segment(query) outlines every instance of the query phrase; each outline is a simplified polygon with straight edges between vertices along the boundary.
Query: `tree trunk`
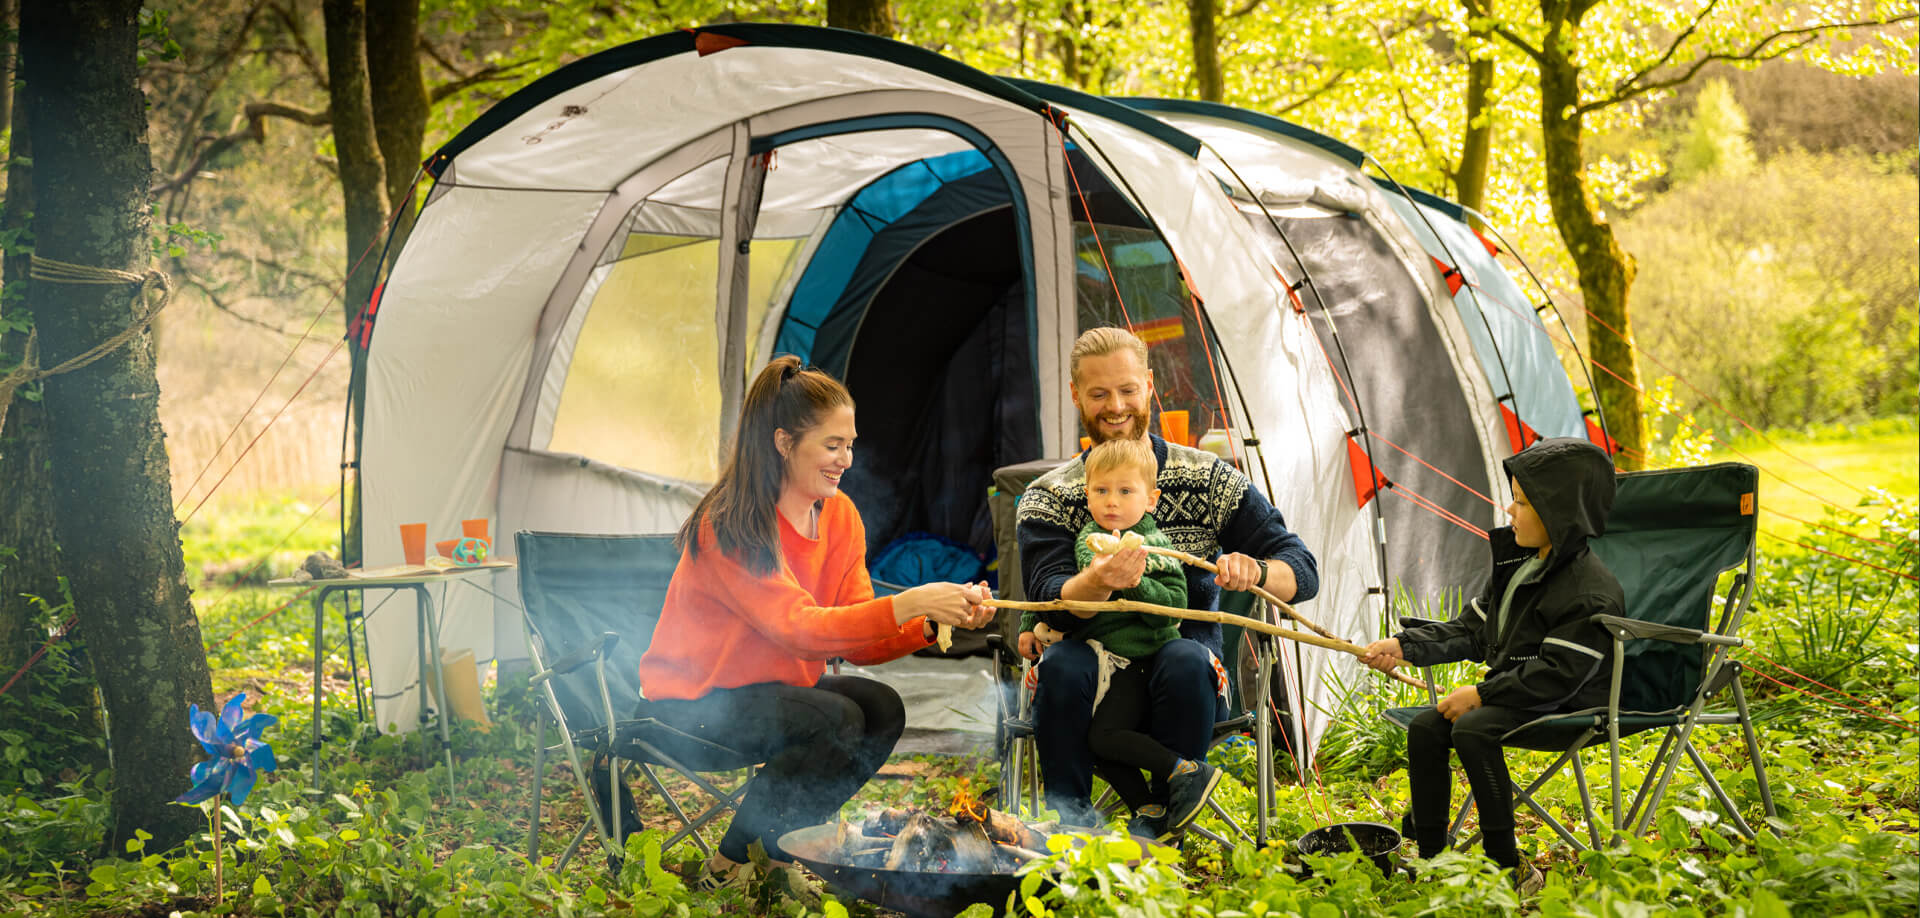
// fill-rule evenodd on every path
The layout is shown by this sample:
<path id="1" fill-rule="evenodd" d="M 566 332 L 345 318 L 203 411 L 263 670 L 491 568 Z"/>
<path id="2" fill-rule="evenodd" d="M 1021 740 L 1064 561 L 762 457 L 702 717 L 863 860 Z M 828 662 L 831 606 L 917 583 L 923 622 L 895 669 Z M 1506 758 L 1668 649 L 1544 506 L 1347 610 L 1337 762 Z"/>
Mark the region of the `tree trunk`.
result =
<path id="1" fill-rule="evenodd" d="M 1455 182 L 1459 204 L 1484 213 L 1486 184 L 1490 163 L 1490 144 L 1492 133 L 1492 114 L 1489 102 L 1495 71 L 1494 61 L 1491 55 L 1469 59 L 1465 103 L 1466 124 Z M 1468 41 L 1468 47 L 1483 47 L 1489 32 L 1483 28 L 1475 28 L 1469 33 L 1479 41 Z M 1469 0 L 1464 4 L 1471 18 L 1485 15 L 1481 3 Z"/>
<path id="2" fill-rule="evenodd" d="M 343 304 L 348 320 L 358 315 L 369 300 L 378 270 L 376 246 L 388 211 L 384 164 L 376 137 L 367 56 L 367 20 L 364 0 L 323 0 L 331 121 L 344 197 L 347 244 L 347 279 Z"/>
<path id="3" fill-rule="evenodd" d="M 1641 468 L 1647 446 L 1636 356 L 1631 345 L 1628 297 L 1636 269 L 1632 257 L 1620 247 L 1609 223 L 1602 216 L 1586 184 L 1583 154 L 1583 117 L 1579 112 L 1579 67 L 1569 56 L 1569 43 L 1559 40 L 1558 29 L 1551 29 L 1542 44 L 1539 64 L 1546 187 L 1556 226 L 1574 262 L 1584 303 L 1596 321 L 1588 321 L 1588 355 L 1602 367 L 1594 376 L 1597 402 L 1610 434 L 1622 449 L 1616 461 L 1625 469 Z M 1565 22 L 1565 28 L 1578 28 L 1577 20 Z M 1599 326 L 1602 321 L 1618 332 Z"/>
<path id="4" fill-rule="evenodd" d="M 1061 13 L 1061 21 L 1069 26 L 1056 33 L 1055 38 L 1056 55 L 1060 61 L 1063 75 L 1068 83 L 1083 91 L 1088 91 L 1089 74 L 1083 65 L 1076 24 L 1081 21 L 1082 16 L 1076 0 L 1064 0 Z"/>
<path id="5" fill-rule="evenodd" d="M 47 466 L 49 443 L 44 405 L 21 391 L 12 399 L 0 431 L 0 482 L 7 482 L 0 506 L 0 584 L 0 684 L 12 677 L 47 637 L 30 597 L 40 597 L 55 605 L 60 603 L 58 553 L 52 534 L 51 473 Z M 0 212 L 0 235 L 11 236 L 25 231 L 33 209 L 30 135 L 21 109 L 11 124 L 11 160 L 7 168 L 7 195 Z M 23 309 L 28 288 L 26 255 L 10 253 L 5 257 L 0 292 L 0 315 L 9 315 Z M 0 335 L 0 374 L 14 367 L 25 355 L 26 331 Z M 26 699 L 32 687 L 30 673 L 11 690 L 15 698 Z M 28 237 L 16 239 L 21 247 L 30 242 Z"/>
<path id="6" fill-rule="evenodd" d="M 1222 102 L 1224 97 L 1224 83 L 1218 50 L 1218 0 L 1189 0 L 1191 47 L 1197 91 L 1201 100 L 1211 102 Z"/>
<path id="7" fill-rule="evenodd" d="M 377 145 L 384 168 L 386 198 L 389 208 L 404 202 L 420 161 L 430 102 L 420 65 L 419 42 L 420 0 L 375 0 L 366 11 L 366 59 L 370 84 L 371 110 Z M 397 226 L 395 248 L 403 236 Z"/>
<path id="8" fill-rule="evenodd" d="M 347 278 L 342 301 L 349 325 L 368 305 L 379 270 L 377 246 L 388 210 L 385 167 L 377 141 L 368 66 L 368 26 L 364 0 L 323 0 L 331 119 L 345 204 Z M 360 513 L 358 488 L 344 496 L 347 519 L 347 543 L 341 547 L 348 561 L 358 560 Z M 348 413 L 353 437 L 364 427 L 364 389 L 356 384 L 348 392 Z M 350 336 L 349 351 L 354 380 L 363 380 L 366 358 L 357 339 Z"/>
<path id="9" fill-rule="evenodd" d="M 0 0 L 0 127 L 13 125 L 14 97 L 14 80 L 17 64 L 17 31 L 20 0 Z"/>
<path id="10" fill-rule="evenodd" d="M 89 366 L 45 381 L 45 405 L 51 426 L 51 459 L 55 531 L 106 706 L 113 752 L 112 819 L 106 850 L 120 853 L 137 828 L 153 833 L 152 849 L 169 848 L 202 825 L 198 812 L 169 802 L 187 788 L 189 771 L 203 756 L 189 729 L 187 704 L 214 702 L 200 630 L 189 596 L 169 486 L 169 466 L 160 422 L 153 336 L 146 332 Z M 33 231 L 37 257 L 140 274 L 150 263 L 149 185 L 152 169 L 136 60 L 140 0 L 71 0 L 24 5 L 21 34 L 24 99 L 35 150 Z M 131 285 L 91 285 L 39 282 L 27 294 L 44 365 L 52 366 L 125 330 L 143 307 Z"/>
<path id="11" fill-rule="evenodd" d="M 864 32 L 892 39 L 896 33 L 889 0 L 827 0 L 827 26 Z"/>

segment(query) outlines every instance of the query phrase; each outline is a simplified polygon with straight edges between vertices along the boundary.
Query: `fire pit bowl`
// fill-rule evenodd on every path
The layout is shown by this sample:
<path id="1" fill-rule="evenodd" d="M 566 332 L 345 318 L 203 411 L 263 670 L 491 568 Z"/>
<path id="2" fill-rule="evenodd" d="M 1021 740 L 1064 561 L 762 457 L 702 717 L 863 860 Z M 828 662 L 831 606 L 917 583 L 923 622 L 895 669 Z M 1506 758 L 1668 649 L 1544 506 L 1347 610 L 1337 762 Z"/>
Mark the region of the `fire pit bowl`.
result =
<path id="1" fill-rule="evenodd" d="M 1014 866 L 1006 863 L 1004 871 L 985 873 L 959 873 L 889 870 L 879 866 L 862 866 L 843 862 L 836 846 L 837 825 L 827 824 L 792 831 L 781 837 L 779 846 L 841 893 L 919 918 L 948 918 L 972 904 L 982 902 L 997 906 L 1004 904 L 1009 894 L 1016 890 L 1021 879 L 1013 873 Z"/>
<path id="2" fill-rule="evenodd" d="M 1362 854 L 1372 860 L 1384 873 L 1391 874 L 1394 869 L 1393 857 L 1402 842 L 1401 834 L 1392 827 L 1378 823 L 1352 822 L 1319 827 L 1305 834 L 1296 843 L 1296 850 L 1302 854 L 1325 855 L 1353 850 L 1356 843 Z M 1310 875 L 1312 871 L 1303 865 L 1303 875 Z"/>

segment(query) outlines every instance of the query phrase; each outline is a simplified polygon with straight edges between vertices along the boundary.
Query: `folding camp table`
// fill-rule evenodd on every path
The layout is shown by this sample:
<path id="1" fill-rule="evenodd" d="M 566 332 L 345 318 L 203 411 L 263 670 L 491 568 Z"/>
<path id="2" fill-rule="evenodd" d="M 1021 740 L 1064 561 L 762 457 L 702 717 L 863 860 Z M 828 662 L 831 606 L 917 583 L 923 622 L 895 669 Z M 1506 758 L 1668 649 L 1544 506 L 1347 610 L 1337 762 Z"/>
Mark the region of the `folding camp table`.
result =
<path id="1" fill-rule="evenodd" d="M 454 795 L 453 759 L 448 712 L 450 705 L 440 662 L 439 627 L 428 585 L 466 581 L 474 576 L 512 568 L 512 562 L 489 561 L 481 565 L 440 569 L 413 565 L 349 572 L 348 577 L 323 580 L 274 579 L 268 586 L 284 588 L 311 588 L 314 614 L 313 646 L 314 698 L 312 753 L 313 778 L 316 789 L 319 783 L 322 722 L 321 718 L 324 610 L 326 598 L 334 593 L 374 589 L 414 591 L 417 599 L 416 616 L 420 664 L 420 720 L 423 730 L 429 717 L 428 675 L 429 670 L 442 703 L 434 709 L 441 749 L 447 768 L 450 797 Z M 356 683 L 356 705 L 360 700 Z"/>

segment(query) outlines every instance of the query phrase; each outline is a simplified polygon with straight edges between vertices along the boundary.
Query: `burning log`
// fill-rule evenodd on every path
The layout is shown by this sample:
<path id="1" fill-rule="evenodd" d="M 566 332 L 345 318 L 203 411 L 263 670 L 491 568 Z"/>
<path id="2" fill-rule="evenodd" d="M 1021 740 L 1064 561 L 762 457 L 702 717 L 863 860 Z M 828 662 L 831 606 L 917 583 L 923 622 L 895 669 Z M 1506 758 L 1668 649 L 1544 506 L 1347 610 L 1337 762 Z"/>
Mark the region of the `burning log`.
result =
<path id="1" fill-rule="evenodd" d="M 915 811 L 908 808 L 887 808 L 865 820 L 862 830 L 863 834 L 872 837 L 884 836 L 889 837 L 897 836 Z"/>
<path id="2" fill-rule="evenodd" d="M 958 825 L 978 824 L 982 829 L 986 837 L 996 844 L 1030 849 L 1043 848 L 1045 839 L 1016 817 L 993 809 L 982 800 L 971 793 L 964 781 L 950 804 L 949 812 Z"/>
<path id="3" fill-rule="evenodd" d="M 963 784 L 943 814 L 919 808 L 890 808 L 869 816 L 857 830 L 843 823 L 835 837 L 835 846 L 846 863 L 919 872 L 972 873 L 1004 872 L 1023 862 L 1040 857 L 1038 850 L 1045 848 L 1045 837 L 1012 815 L 993 810 Z"/>

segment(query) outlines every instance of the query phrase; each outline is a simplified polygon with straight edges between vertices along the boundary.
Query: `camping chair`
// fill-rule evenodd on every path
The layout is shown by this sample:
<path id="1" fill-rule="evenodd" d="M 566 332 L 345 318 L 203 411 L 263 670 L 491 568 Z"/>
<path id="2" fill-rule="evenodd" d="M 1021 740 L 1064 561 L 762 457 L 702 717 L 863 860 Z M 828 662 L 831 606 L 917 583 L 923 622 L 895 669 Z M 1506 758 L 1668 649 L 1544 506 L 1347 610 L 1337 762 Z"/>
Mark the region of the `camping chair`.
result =
<path id="1" fill-rule="evenodd" d="M 1737 634 L 1754 589 L 1758 470 L 1747 464 L 1725 463 L 1691 468 L 1622 473 L 1605 535 L 1588 543 L 1620 581 L 1626 596 L 1626 616 L 1595 616 L 1612 635 L 1614 652 L 1607 707 L 1547 716 L 1511 731 L 1502 741 L 1508 746 L 1560 753 L 1549 769 L 1523 788 L 1515 783 L 1516 804 L 1524 803 L 1577 851 L 1588 847 L 1535 800 L 1535 793 L 1570 762 L 1594 848 L 1603 843 L 1580 751 L 1605 742 L 1611 766 L 1612 830 L 1616 839 L 1631 823 L 1634 835 L 1644 834 L 1684 754 L 1738 830 L 1749 839 L 1755 834 L 1691 741 L 1696 728 L 1737 725 L 1743 733 L 1765 815 L 1776 813 L 1740 676 L 1742 665 L 1728 654 L 1745 643 Z M 1628 807 L 1622 810 L 1621 737 L 1665 728 L 1653 762 Z M 1716 622 L 1713 617 L 1715 584 L 1727 571 L 1736 571 Z M 1404 729 L 1426 706 L 1389 709 L 1384 715 Z M 1457 834 L 1473 803 L 1469 796 L 1450 825 L 1449 838 Z M 1726 710 L 1722 693 L 1730 689 L 1733 710 Z M 1417 619 L 1401 619 L 1405 628 L 1424 623 Z"/>
<path id="2" fill-rule="evenodd" d="M 1043 810 L 1032 710 L 1032 663 L 1019 656 L 1010 639 L 999 633 L 986 638 L 995 656 L 1001 683 L 997 693 L 996 750 L 1001 762 L 1001 783 L 997 793 L 1002 805 L 1031 814 Z M 1276 638 L 1254 634 L 1257 659 L 1254 697 L 1244 710 L 1214 724 L 1212 745 L 1252 730 L 1255 738 L 1258 775 L 1256 783 L 1257 815 L 1251 835 L 1213 799 L 1208 808 L 1238 836 L 1259 846 L 1266 843 L 1272 806 L 1272 719 L 1258 715 L 1269 707 L 1271 675 L 1277 655 Z M 1033 480 L 1060 464 L 1062 460 L 1041 460 L 997 469 L 989 503 L 994 521 L 1003 598 L 1024 599 L 1014 519 L 1019 496 Z M 1224 665 L 1232 680 L 1237 678 L 1243 640 L 1223 641 Z M 1197 823 L 1189 829 L 1231 850 L 1235 842 Z M 1106 815 L 1119 804 L 1110 790 L 1095 805 Z M 1236 683 L 1229 688 L 1229 696 L 1237 705 L 1243 695 Z M 1248 613 L 1261 618 L 1261 610 Z"/>
<path id="3" fill-rule="evenodd" d="M 624 799 L 628 795 L 621 763 L 632 763 L 663 800 L 680 828 L 662 845 L 663 851 L 688 838 L 711 856 L 712 848 L 698 830 L 739 803 L 747 782 L 724 792 L 699 773 L 738 770 L 757 764 L 740 753 L 681 732 L 651 718 L 629 714 L 640 697 L 638 665 L 651 640 L 678 557 L 672 535 L 594 535 L 521 531 L 515 536 L 532 686 L 545 705 L 536 719 L 534 789 L 528 844 L 529 859 L 538 860 L 542 779 L 548 753 L 563 750 L 586 800 L 591 818 L 579 829 L 555 866 L 562 871 L 590 830 L 597 831 L 612 860 L 625 856 L 621 840 L 638 826 L 625 826 L 612 787 L 597 793 L 581 756 L 606 759 L 606 771 Z M 692 817 L 661 780 L 654 767 L 670 768 L 712 798 L 714 802 Z M 559 743 L 548 746 L 545 730 L 549 719 L 558 727 Z"/>

